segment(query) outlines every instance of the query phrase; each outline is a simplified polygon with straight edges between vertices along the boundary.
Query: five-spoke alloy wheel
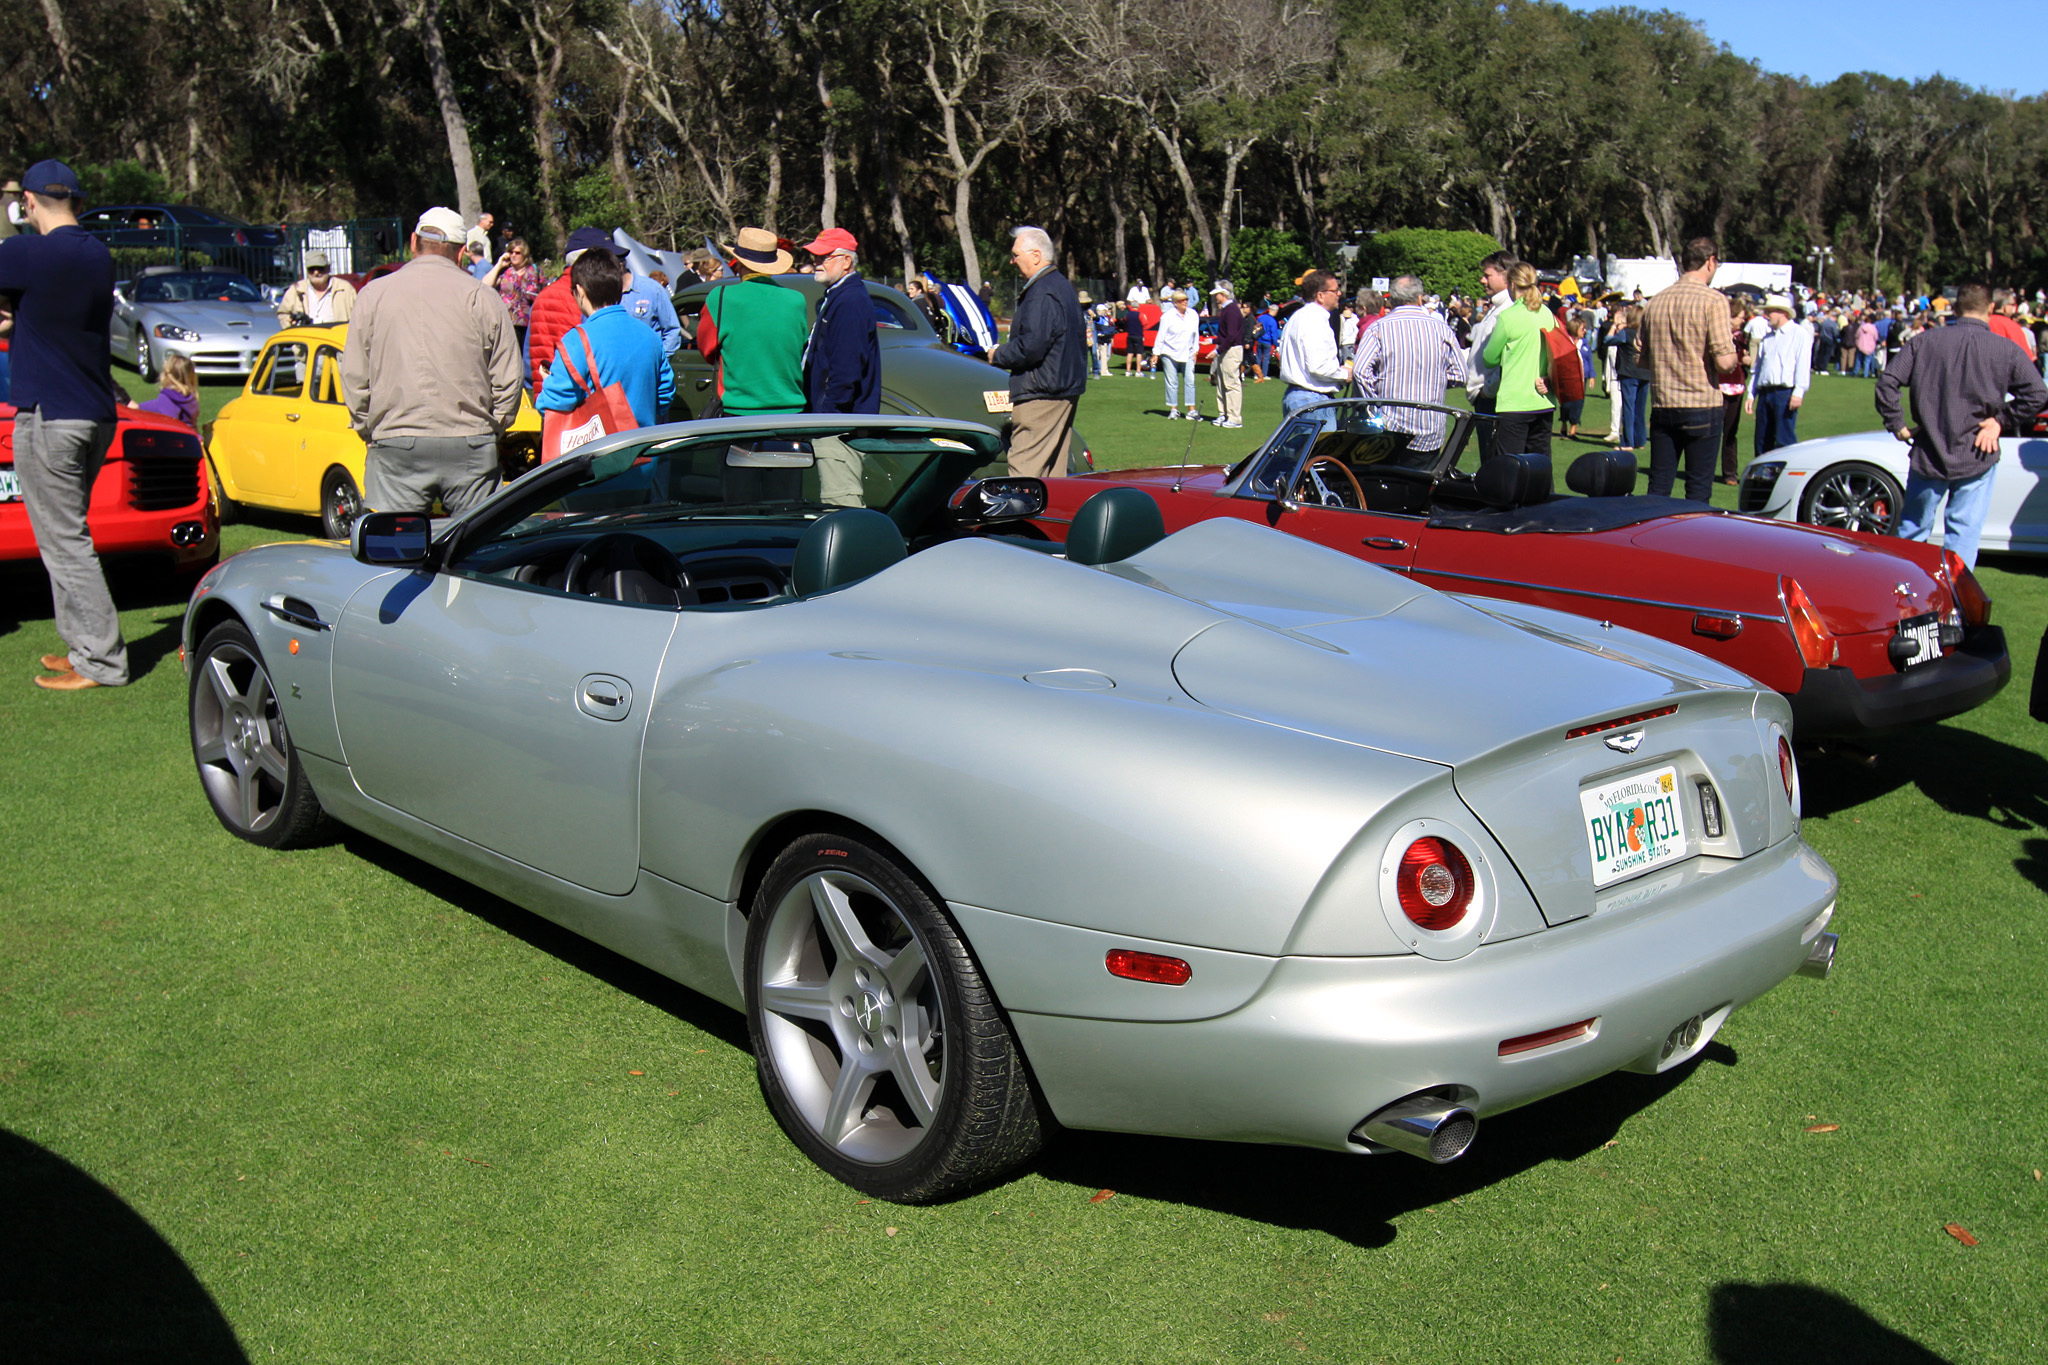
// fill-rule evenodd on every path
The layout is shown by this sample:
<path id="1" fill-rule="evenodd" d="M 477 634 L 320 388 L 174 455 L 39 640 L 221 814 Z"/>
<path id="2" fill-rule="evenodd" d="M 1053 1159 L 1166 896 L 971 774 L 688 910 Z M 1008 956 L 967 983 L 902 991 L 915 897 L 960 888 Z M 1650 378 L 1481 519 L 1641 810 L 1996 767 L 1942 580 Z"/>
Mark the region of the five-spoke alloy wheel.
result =
<path id="1" fill-rule="evenodd" d="M 1888 535 L 1896 529 L 1904 498 L 1899 483 L 1885 470 L 1870 464 L 1851 462 L 1832 467 L 1814 478 L 1805 492 L 1799 519 L 1814 525 Z"/>
<path id="2" fill-rule="evenodd" d="M 266 848 L 281 849 L 311 842 L 325 818 L 290 740 L 271 678 L 247 629 L 238 622 L 226 622 L 209 632 L 200 646 L 191 671 L 189 706 L 192 747 L 203 789 L 222 824 L 234 834 Z"/>
<path id="3" fill-rule="evenodd" d="M 935 898 L 890 856 L 848 835 L 811 835 L 788 846 L 769 870 L 754 901 L 745 951 L 748 1024 L 764 1096 L 787 1133 L 826 1172 L 867 1194 L 901 1203 L 931 1202 L 985 1182 L 1027 1158 L 1041 1143 L 1043 1127 L 1021 1054 L 971 954 Z"/>

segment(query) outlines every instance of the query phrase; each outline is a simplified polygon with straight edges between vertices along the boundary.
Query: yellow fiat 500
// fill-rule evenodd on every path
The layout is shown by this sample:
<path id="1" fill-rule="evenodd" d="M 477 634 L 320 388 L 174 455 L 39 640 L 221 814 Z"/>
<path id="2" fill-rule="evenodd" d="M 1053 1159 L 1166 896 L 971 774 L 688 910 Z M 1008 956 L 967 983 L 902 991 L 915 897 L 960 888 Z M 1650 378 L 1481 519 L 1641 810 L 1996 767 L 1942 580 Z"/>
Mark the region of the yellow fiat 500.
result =
<path id="1" fill-rule="evenodd" d="M 361 506 L 366 444 L 351 428 L 339 378 L 339 364 L 348 329 L 345 324 L 288 328 L 271 337 L 257 361 L 241 396 L 227 403 L 203 435 L 223 516 L 240 504 L 319 515 L 325 536 L 344 540 Z M 499 441 L 500 466 L 508 480 L 526 472 L 538 459 L 540 421 L 529 395 L 523 395 L 513 430 Z"/>

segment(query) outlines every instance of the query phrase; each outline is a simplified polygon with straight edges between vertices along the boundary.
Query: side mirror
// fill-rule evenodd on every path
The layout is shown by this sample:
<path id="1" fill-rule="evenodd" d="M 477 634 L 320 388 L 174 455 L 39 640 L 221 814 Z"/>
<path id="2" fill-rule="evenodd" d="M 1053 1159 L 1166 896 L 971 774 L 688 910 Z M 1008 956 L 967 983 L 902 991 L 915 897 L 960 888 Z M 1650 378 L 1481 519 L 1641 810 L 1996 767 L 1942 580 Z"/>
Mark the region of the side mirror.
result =
<path id="1" fill-rule="evenodd" d="M 431 545 L 431 523 L 427 515 L 368 511 L 354 521 L 351 533 L 351 551 L 354 558 L 367 564 L 383 566 L 418 565 L 426 559 Z"/>
<path id="2" fill-rule="evenodd" d="M 968 483 L 955 492 L 949 503 L 950 516 L 958 523 L 964 525 L 985 525 L 1033 518 L 1045 513 L 1049 503 L 1049 494 L 1045 481 L 1032 477 L 994 477 Z"/>

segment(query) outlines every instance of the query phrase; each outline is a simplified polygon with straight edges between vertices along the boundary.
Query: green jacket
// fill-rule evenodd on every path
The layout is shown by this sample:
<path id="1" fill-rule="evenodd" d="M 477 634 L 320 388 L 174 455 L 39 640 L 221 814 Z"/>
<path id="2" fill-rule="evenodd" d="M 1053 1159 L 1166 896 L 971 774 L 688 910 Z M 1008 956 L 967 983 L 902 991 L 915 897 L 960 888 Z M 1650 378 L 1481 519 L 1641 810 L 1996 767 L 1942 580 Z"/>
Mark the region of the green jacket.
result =
<path id="1" fill-rule="evenodd" d="M 699 323 L 699 348 L 719 361 L 724 413 L 735 415 L 805 411 L 808 404 L 801 361 L 809 331 L 809 307 L 803 295 L 766 277 L 754 277 L 710 291 L 702 314 L 713 323 L 710 329 Z"/>
<path id="2" fill-rule="evenodd" d="M 1534 381 L 1548 372 L 1548 350 L 1541 333 L 1556 328 L 1556 320 L 1547 308 L 1532 311 L 1516 299 L 1503 308 L 1483 350 L 1483 359 L 1488 366 L 1499 366 L 1502 375 L 1494 410 L 1503 414 L 1543 410 L 1555 406 L 1552 399 L 1537 392 Z"/>

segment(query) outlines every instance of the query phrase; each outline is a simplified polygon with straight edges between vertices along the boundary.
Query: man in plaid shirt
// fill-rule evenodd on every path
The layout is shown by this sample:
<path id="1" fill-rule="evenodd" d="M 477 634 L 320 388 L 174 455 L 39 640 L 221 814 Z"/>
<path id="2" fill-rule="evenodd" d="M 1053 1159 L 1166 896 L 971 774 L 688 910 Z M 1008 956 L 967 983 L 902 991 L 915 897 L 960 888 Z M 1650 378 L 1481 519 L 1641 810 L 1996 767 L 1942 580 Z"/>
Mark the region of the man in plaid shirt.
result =
<path id="1" fill-rule="evenodd" d="M 1708 237 L 1689 240 L 1681 253 L 1681 278 L 1648 301 L 1636 340 L 1636 363 L 1649 369 L 1654 405 L 1650 422 L 1651 465 L 1648 492 L 1655 497 L 1671 494 L 1681 454 L 1686 465 L 1686 499 L 1709 502 L 1721 434 L 1724 399 L 1718 387 L 1722 377 L 1740 372 L 1730 327 L 1727 296 L 1709 286 L 1719 262 L 1716 244 Z"/>

